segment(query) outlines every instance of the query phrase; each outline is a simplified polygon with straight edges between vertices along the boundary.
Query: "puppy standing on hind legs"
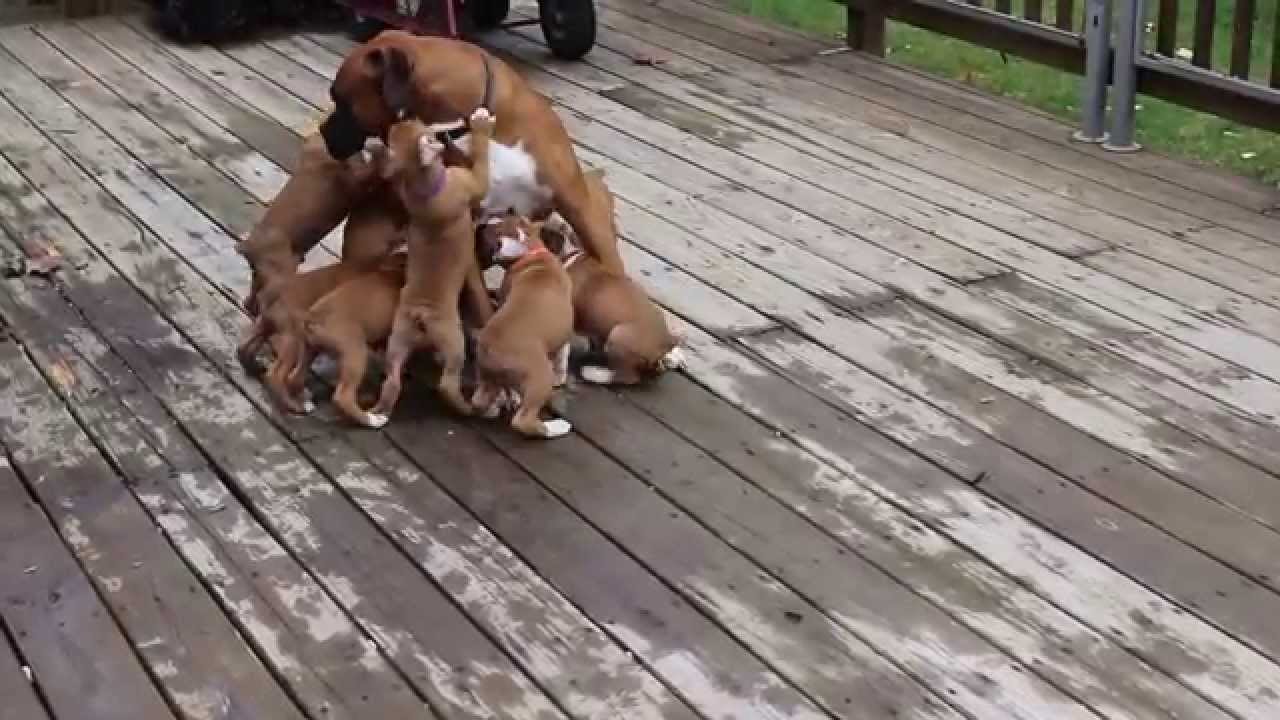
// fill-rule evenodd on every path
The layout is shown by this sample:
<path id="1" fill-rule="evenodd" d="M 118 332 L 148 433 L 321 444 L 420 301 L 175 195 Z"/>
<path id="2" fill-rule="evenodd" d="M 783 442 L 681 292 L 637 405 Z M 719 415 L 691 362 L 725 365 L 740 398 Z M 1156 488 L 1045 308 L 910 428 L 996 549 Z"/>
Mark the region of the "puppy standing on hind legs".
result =
<path id="1" fill-rule="evenodd" d="M 471 167 L 445 166 L 441 154 L 445 147 L 436 141 L 426 125 L 415 119 L 404 120 L 391 127 L 383 163 L 383 177 L 393 181 L 393 186 L 410 215 L 407 274 L 386 352 L 386 376 L 374 414 L 390 416 L 401 392 L 404 368 L 414 350 L 432 348 L 442 368 L 438 391 L 456 412 L 469 416 L 473 408 L 461 391 L 461 376 L 465 359 L 465 342 L 458 304 L 464 287 L 484 289 L 476 263 L 472 214 L 489 190 L 489 145 L 495 121 L 483 107 L 471 115 Z"/>
<path id="2" fill-rule="evenodd" d="M 573 310 L 570 280 L 560 262 L 540 241 L 540 226 L 510 215 L 501 223 L 489 227 L 477 252 L 485 258 L 483 265 L 498 263 L 507 266 L 500 293 L 500 307 L 478 337 L 476 360 L 479 384 L 472 402 L 488 417 L 496 417 L 501 411 L 504 400 L 514 397 L 519 406 L 511 419 L 511 426 L 526 437 L 559 438 L 571 430 L 570 422 L 562 419 L 543 421 L 540 416 L 558 384 L 562 384 L 567 373 L 568 345 L 573 333 Z"/>

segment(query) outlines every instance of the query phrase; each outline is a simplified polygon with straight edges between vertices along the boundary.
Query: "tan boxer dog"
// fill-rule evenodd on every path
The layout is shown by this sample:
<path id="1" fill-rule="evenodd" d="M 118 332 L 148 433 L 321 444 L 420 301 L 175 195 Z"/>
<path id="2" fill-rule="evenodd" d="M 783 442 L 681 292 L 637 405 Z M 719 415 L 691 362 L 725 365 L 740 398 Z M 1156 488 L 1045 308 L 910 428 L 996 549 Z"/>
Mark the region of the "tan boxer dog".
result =
<path id="1" fill-rule="evenodd" d="M 437 391 L 458 413 L 471 414 L 471 405 L 461 392 L 461 374 L 465 360 L 465 343 L 458 304 L 464 285 L 484 289 L 475 256 L 472 214 L 489 189 L 488 145 L 496 123 L 486 110 L 479 107 L 469 119 L 472 136 L 472 167 L 446 166 L 441 155 L 444 149 L 423 122 L 413 118 L 396 123 L 390 130 L 381 169 L 409 212 L 408 269 L 386 353 L 386 377 L 373 415 L 389 417 L 400 395 L 405 364 L 415 350 L 432 348 L 442 369 Z"/>
<path id="2" fill-rule="evenodd" d="M 606 209 L 592 202 L 567 132 L 548 100 L 529 86 L 510 66 L 472 44 L 452 39 L 416 36 L 390 29 L 351 51 L 342 64 L 330 88 L 335 110 L 320 127 L 328 148 L 334 158 L 344 159 L 360 151 L 366 136 L 383 136 L 395 121 L 408 113 L 428 123 L 445 123 L 468 117 L 475 108 L 486 107 L 497 119 L 494 140 L 528 155 L 533 175 L 527 183 L 547 187 L 554 206 L 574 229 L 588 252 L 609 272 L 623 273 L 623 264 L 616 245 L 613 226 Z M 500 214 L 508 208 L 494 207 L 489 210 Z"/>
<path id="3" fill-rule="evenodd" d="M 369 181 L 375 177 L 366 155 L 356 155 L 348 161 L 335 160 L 327 150 L 326 143 L 319 133 L 305 138 L 297 169 L 272 201 L 262 218 L 236 249 L 249 263 L 252 273 L 251 288 L 245 303 L 246 310 L 254 317 L 281 296 L 307 253 L 345 218 L 369 189 Z"/>
<path id="4" fill-rule="evenodd" d="M 407 259 L 404 253 L 396 253 L 382 262 L 378 269 L 362 273 L 338 286 L 315 303 L 307 313 L 305 365 L 309 365 L 317 352 L 331 353 L 338 359 L 339 377 L 332 398 L 336 407 L 353 422 L 378 429 L 388 422 L 387 416 L 364 411 L 359 404 L 357 392 L 367 370 L 371 346 L 385 342 L 390 335 L 405 280 Z"/>
<path id="5" fill-rule="evenodd" d="M 477 249 L 484 265 L 495 263 L 505 266 L 504 278 L 499 292 L 500 306 L 477 340 L 476 363 L 479 383 L 472 402 L 487 417 L 496 417 L 501 411 L 505 399 L 514 397 L 518 407 L 512 417 L 510 426 L 527 437 L 558 438 L 570 432 L 571 424 L 564 419 L 541 420 L 541 413 L 551 399 L 554 388 L 567 372 L 569 344 L 573 334 L 573 312 L 571 282 L 559 260 L 540 240 L 540 225 L 513 215 L 509 220 L 491 226 L 493 232 L 486 235 L 492 245 Z"/>
<path id="6" fill-rule="evenodd" d="M 596 384 L 636 384 L 667 371 L 683 367 L 684 359 L 679 340 L 668 328 L 664 314 L 651 300 L 639 284 L 629 278 L 604 272 L 597 260 L 581 252 L 571 230 L 563 220 L 553 216 L 544 226 L 543 238 L 548 247 L 560 257 L 572 282 L 575 332 L 588 340 L 593 348 L 602 352 L 606 365 L 584 365 L 579 372 L 583 380 Z M 605 184 L 603 170 L 593 170 L 586 173 L 587 184 L 595 198 L 613 211 L 613 197 Z"/>

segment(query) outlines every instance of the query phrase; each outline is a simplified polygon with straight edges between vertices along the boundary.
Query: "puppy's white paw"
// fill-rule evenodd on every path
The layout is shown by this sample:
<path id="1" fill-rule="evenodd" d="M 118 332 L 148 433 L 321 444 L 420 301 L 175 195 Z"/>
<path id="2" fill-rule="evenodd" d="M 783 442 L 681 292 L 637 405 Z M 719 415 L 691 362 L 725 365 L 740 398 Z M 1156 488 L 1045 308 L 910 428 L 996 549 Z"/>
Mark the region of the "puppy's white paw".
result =
<path id="1" fill-rule="evenodd" d="M 301 413 L 304 415 L 311 415 L 316 409 L 316 405 L 312 399 L 308 398 L 303 400 L 301 407 Z"/>
<path id="2" fill-rule="evenodd" d="M 387 425 L 389 421 L 389 415 L 370 413 L 365 413 L 364 424 L 367 427 L 377 429 L 381 428 Z"/>
<path id="3" fill-rule="evenodd" d="M 482 121 L 491 118 L 491 115 L 487 108 L 480 106 L 471 115 L 470 119 L 473 121 Z"/>
<path id="4" fill-rule="evenodd" d="M 667 371 L 683 369 L 686 365 L 686 357 L 682 347 L 676 346 L 671 349 L 660 361 L 663 370 Z"/>
<path id="5" fill-rule="evenodd" d="M 567 420 L 561 419 L 554 419 L 543 422 L 543 434 L 545 438 L 550 439 L 558 438 L 568 434 L 572 429 L 572 425 Z"/>
<path id="6" fill-rule="evenodd" d="M 594 384 L 607 385 L 614 383 L 615 374 L 612 370 L 606 367 L 596 366 L 583 366 L 580 371 L 580 375 L 584 381 Z"/>

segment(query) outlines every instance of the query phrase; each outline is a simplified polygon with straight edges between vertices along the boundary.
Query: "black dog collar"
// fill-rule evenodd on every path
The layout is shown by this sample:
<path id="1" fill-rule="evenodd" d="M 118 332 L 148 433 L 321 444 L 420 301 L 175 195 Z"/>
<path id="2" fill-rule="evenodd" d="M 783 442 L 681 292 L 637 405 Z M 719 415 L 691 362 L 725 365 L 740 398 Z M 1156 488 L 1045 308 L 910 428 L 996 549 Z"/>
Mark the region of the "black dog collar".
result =
<path id="1" fill-rule="evenodd" d="M 481 55 L 485 73 L 485 85 L 481 103 L 476 109 L 483 107 L 493 113 L 492 105 L 494 86 L 494 77 L 488 56 Z M 436 137 L 439 142 L 449 144 L 466 136 L 470 131 L 469 123 L 464 121 L 459 126 L 437 132 Z"/>

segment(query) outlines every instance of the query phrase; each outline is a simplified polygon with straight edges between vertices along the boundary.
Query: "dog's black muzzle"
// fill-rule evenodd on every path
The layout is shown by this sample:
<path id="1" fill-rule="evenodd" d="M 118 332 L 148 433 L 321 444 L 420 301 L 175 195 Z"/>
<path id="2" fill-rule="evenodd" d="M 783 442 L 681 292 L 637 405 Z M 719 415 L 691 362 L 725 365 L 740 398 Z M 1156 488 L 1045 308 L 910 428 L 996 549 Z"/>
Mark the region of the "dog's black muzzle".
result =
<path id="1" fill-rule="evenodd" d="M 319 130 L 330 156 L 339 161 L 345 161 L 363 149 L 366 139 L 371 136 L 360 126 L 349 104 L 340 102 L 336 104 L 333 112 L 321 123 Z"/>

